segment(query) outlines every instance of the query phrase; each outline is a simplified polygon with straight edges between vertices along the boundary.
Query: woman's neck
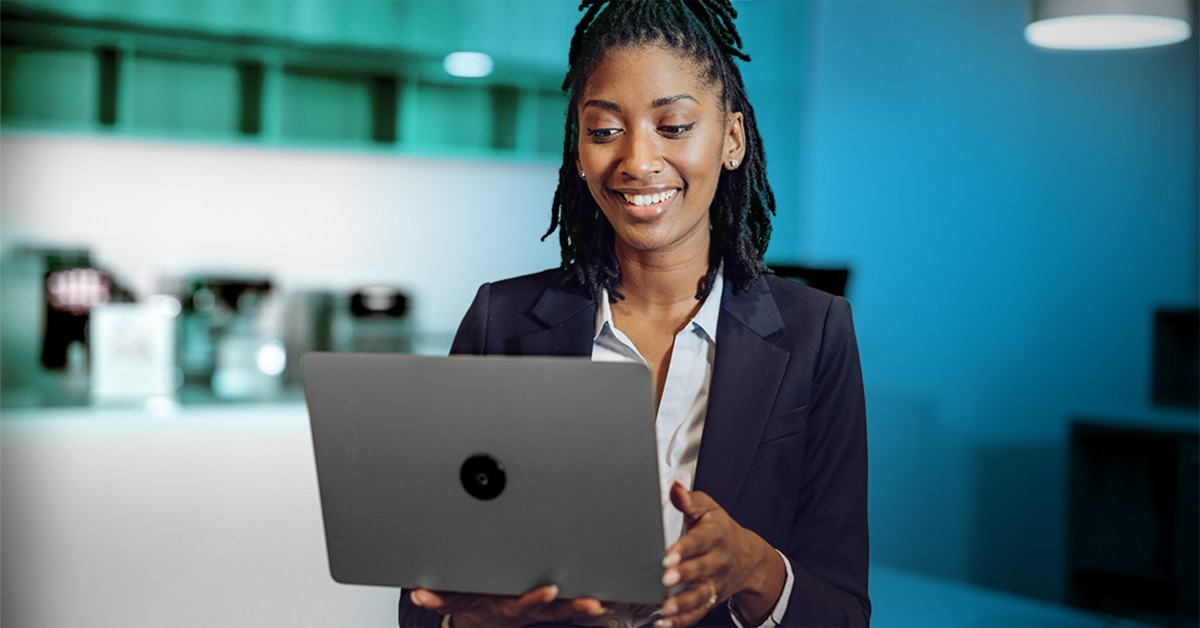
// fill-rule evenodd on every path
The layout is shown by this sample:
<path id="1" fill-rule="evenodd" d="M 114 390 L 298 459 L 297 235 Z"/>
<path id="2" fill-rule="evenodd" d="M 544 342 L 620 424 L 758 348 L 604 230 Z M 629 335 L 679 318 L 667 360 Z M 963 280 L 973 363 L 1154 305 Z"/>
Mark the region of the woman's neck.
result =
<path id="1" fill-rule="evenodd" d="M 706 237 L 702 248 L 697 246 L 685 247 L 694 250 L 658 251 L 650 252 L 634 250 L 624 246 L 618 241 L 614 247 L 621 271 L 621 279 L 617 289 L 626 299 L 621 303 L 627 308 L 634 308 L 648 314 L 655 313 L 664 314 L 682 309 L 690 312 L 698 307 L 699 303 L 695 298 L 701 281 L 708 272 L 708 243 Z"/>

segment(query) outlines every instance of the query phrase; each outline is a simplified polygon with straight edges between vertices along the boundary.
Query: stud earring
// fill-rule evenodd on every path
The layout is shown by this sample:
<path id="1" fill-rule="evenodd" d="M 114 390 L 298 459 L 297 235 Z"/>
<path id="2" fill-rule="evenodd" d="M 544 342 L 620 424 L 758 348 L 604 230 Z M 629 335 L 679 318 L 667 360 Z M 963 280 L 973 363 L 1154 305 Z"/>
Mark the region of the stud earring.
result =
<path id="1" fill-rule="evenodd" d="M 584 171 L 580 169 L 579 173 L 579 177 L 582 179 L 586 179 L 586 175 Z"/>
<path id="2" fill-rule="evenodd" d="M 730 169 L 736 169 L 739 163 L 738 159 L 734 159 L 730 161 Z"/>

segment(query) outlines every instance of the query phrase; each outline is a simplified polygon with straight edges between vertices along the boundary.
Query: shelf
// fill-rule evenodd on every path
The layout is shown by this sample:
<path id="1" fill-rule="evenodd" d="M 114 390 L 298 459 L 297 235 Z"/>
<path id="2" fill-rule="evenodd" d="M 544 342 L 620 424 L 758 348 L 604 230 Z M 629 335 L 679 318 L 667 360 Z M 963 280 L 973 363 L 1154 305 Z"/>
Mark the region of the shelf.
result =
<path id="1" fill-rule="evenodd" d="M 439 58 L 402 50 L 302 43 L 280 39 L 224 35 L 70 17 L 9 2 L 0 11 L 0 121 L 7 129 L 51 129 L 162 137 L 377 150 L 440 155 L 472 153 L 504 158 L 559 160 L 565 97 L 559 90 L 560 72 L 510 63 L 488 79 L 457 79 L 442 72 Z"/>

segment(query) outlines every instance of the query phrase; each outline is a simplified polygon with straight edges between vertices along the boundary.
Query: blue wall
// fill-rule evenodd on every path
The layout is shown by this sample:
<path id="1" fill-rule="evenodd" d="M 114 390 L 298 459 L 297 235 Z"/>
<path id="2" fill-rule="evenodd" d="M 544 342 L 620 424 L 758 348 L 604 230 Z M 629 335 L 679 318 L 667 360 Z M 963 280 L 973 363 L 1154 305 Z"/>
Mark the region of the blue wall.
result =
<path id="1" fill-rule="evenodd" d="M 1169 47 L 1136 51 L 1054 52 L 1035 49 L 1022 40 L 1024 1 L 827 0 L 811 4 L 811 83 L 805 88 L 807 124 L 801 139 L 801 216 L 791 236 L 803 258 L 814 263 L 848 263 L 869 403 L 873 558 L 880 561 L 1050 598 L 1062 597 L 1068 424 L 1081 411 L 1140 416 L 1149 410 L 1152 315 L 1156 306 L 1197 304 L 1197 38 Z"/>

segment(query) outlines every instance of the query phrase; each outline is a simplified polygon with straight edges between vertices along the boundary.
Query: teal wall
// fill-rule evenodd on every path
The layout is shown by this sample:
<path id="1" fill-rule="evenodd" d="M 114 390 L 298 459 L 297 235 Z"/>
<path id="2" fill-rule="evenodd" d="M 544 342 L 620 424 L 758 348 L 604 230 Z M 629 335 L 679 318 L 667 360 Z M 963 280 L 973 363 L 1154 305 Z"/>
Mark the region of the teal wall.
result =
<path id="1" fill-rule="evenodd" d="M 1197 305 L 1197 40 L 1154 50 L 1066 53 L 1035 49 L 1022 40 L 1024 3 L 1019 0 L 974 1 L 825 0 L 814 4 L 807 135 L 802 139 L 804 212 L 797 246 L 807 259 L 848 263 L 853 269 L 849 296 L 854 306 L 868 395 L 873 556 L 877 560 L 1050 598 L 1062 594 L 1068 422 L 1081 413 L 1142 418 L 1149 414 L 1152 316 L 1156 307 Z"/>

